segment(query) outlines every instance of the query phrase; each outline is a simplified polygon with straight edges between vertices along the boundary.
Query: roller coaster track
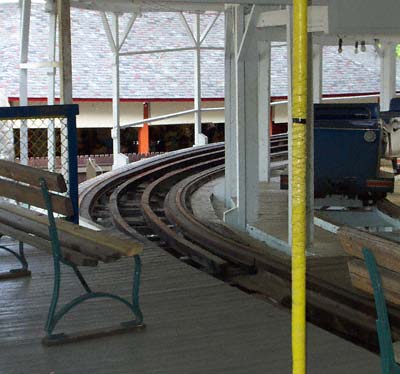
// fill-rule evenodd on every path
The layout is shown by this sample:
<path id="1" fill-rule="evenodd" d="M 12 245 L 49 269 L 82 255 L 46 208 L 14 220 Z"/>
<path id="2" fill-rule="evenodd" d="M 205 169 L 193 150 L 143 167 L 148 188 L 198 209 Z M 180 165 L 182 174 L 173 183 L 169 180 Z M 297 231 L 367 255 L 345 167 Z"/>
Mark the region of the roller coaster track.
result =
<path id="1" fill-rule="evenodd" d="M 192 194 L 207 182 L 224 174 L 224 144 L 215 144 L 170 153 L 134 163 L 81 184 L 80 191 L 80 208 L 81 216 L 108 229 L 120 231 L 143 242 L 147 246 L 155 244 L 183 260 L 243 289 L 260 294 L 267 298 L 271 298 L 283 306 L 290 307 L 291 283 L 290 259 L 270 250 L 261 249 L 247 240 L 239 233 L 226 226 L 210 214 L 210 219 L 200 219 L 193 214 L 191 199 Z M 326 278 L 325 274 L 337 268 L 344 274 L 348 272 L 344 259 L 324 259 L 317 261 L 311 258 L 307 262 L 308 270 L 307 279 L 308 319 L 316 324 L 372 349 L 376 349 L 377 345 L 375 329 L 374 305 L 371 299 L 337 284 Z M 395 330 L 394 337 L 400 337 L 400 313 L 394 312 L 391 316 Z"/>

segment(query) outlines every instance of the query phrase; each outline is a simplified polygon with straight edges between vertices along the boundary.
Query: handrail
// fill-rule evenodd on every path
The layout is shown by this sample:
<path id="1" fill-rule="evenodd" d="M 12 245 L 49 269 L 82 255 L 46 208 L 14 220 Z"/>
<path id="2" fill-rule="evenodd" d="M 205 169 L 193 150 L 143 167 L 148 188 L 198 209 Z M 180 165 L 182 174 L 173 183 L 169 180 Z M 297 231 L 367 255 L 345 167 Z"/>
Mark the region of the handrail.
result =
<path id="1" fill-rule="evenodd" d="M 153 122 L 159 121 L 160 120 L 172 118 L 189 114 L 193 113 L 197 111 L 196 109 L 189 109 L 191 110 L 187 110 L 168 114 L 160 116 L 153 117 L 134 122 L 129 124 L 125 124 L 120 126 L 121 129 L 131 127 L 143 127 L 142 125 L 145 123 L 150 124 Z M 225 109 L 224 107 L 217 107 L 215 108 L 202 108 L 201 111 L 204 112 L 221 111 Z"/>

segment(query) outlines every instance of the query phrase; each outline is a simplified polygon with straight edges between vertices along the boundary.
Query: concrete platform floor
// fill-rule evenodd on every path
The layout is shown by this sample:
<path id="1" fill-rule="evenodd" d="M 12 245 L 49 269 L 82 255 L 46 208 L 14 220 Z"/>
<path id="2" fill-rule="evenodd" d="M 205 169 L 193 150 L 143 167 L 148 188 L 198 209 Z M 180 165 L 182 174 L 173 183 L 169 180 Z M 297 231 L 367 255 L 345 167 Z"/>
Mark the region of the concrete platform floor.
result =
<path id="1" fill-rule="evenodd" d="M 288 239 L 288 192 L 284 190 L 280 190 L 279 182 L 275 177 L 270 183 L 262 182 L 259 185 L 259 192 L 260 210 L 257 219 L 249 224 L 262 232 L 270 235 L 287 244 Z M 328 257 L 347 256 L 335 235 L 315 225 L 314 230 L 314 246 L 308 250 L 308 254 L 313 257 Z M 192 199 L 193 201 L 203 195 L 207 196 L 211 194 L 215 196 L 212 206 L 219 219 L 222 219 L 224 210 L 223 202 L 224 196 L 224 178 L 220 177 L 206 184 L 199 190 L 195 194 Z M 284 251 L 289 253 L 289 249 Z"/>
<path id="2" fill-rule="evenodd" d="M 202 373 L 282 374 L 291 372 L 290 313 L 264 301 L 251 296 L 181 262 L 154 246 L 144 252 L 141 300 L 147 328 L 143 331 L 55 347 L 43 347 L 40 342 L 52 289 L 52 259 L 44 252 L 28 247 L 27 254 L 33 277 L 1 281 L 0 286 L 1 297 L 0 320 L 0 373 L 58 374 L 67 373 L 164 373 L 179 374 Z M 312 325 L 308 325 L 308 372 L 318 374 L 379 373 L 379 357 Z M 88 325 L 98 327 L 106 323 L 129 319 L 126 311 L 114 302 L 106 303 L 103 299 L 78 307 L 59 328 L 77 329 Z M 130 293 L 132 260 L 124 259 L 112 264 L 103 265 L 96 269 L 84 269 L 88 282 L 97 290 L 115 291 L 126 296 Z M 65 271 L 63 275 L 64 285 L 62 292 L 63 299 L 79 294 L 82 290 L 70 271 Z M 11 256 L 0 251 L 0 272 L 16 264 Z M 5 238 L 0 238 L 2 243 L 17 244 Z"/>

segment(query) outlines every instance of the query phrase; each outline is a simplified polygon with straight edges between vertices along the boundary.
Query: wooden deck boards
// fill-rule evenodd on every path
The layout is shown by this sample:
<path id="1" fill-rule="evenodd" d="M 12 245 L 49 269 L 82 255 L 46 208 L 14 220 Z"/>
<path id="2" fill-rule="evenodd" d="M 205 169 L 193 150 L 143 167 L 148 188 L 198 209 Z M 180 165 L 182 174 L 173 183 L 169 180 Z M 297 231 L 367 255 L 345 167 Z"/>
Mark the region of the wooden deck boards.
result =
<path id="1" fill-rule="evenodd" d="M 280 190 L 278 182 L 263 182 L 259 184 L 260 211 L 258 220 L 250 223 L 255 227 L 274 236 L 279 239 L 287 242 L 288 238 L 288 191 Z M 313 256 L 346 256 L 345 252 L 342 249 L 339 242 L 334 234 L 315 226 L 314 231 L 314 245 L 310 252 Z"/>
<path id="2" fill-rule="evenodd" d="M 288 312 L 244 293 L 178 261 L 155 246 L 143 254 L 143 270 L 141 300 L 147 328 L 143 331 L 56 347 L 44 347 L 40 344 L 52 286 L 52 261 L 49 255 L 36 249 L 27 248 L 27 256 L 32 272 L 32 278 L 15 279 L 1 282 L 0 335 L 0 373 L 169 373 L 173 374 L 186 373 L 291 373 L 290 346 L 290 316 Z M 379 360 L 377 356 L 309 324 L 308 331 L 309 373 L 379 373 Z M 126 296 L 130 294 L 132 259 L 124 259 L 97 269 L 83 269 L 94 289 L 117 291 Z M 108 304 L 101 299 L 80 307 L 68 317 L 69 328 L 78 328 L 90 322 L 100 326 L 105 315 L 111 318 L 109 322 L 127 319 L 128 315 L 124 308 L 113 302 Z M 64 272 L 63 297 L 76 295 L 81 288 L 70 272 Z M 14 262 L 12 256 L 0 252 L 0 271 L 8 268 Z"/>

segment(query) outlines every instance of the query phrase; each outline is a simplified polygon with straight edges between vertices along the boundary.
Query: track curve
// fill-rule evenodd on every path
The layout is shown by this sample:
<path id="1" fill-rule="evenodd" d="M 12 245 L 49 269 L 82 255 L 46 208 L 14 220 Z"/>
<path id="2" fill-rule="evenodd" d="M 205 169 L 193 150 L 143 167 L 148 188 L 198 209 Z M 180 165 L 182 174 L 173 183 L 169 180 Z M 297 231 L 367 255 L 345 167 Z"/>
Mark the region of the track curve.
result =
<path id="1" fill-rule="evenodd" d="M 212 179 L 224 175 L 224 145 L 220 143 L 173 152 L 134 163 L 81 184 L 80 189 L 80 206 L 81 216 L 106 228 L 116 230 L 143 242 L 145 247 L 156 244 L 182 260 L 223 279 L 241 288 L 255 292 L 272 299 L 284 306 L 290 307 L 291 291 L 291 276 L 290 259 L 284 258 L 272 250 L 262 250 L 216 219 L 201 220 L 193 214 L 190 199 L 193 192 Z M 347 272 L 346 262 L 339 260 L 325 260 L 318 262 L 311 258 L 307 264 L 308 269 L 307 278 L 308 318 L 316 324 L 372 349 L 376 349 L 377 343 L 375 329 L 374 304 L 369 298 L 332 282 L 321 275 L 327 269 L 338 267 L 341 272 Z M 400 337 L 400 311 L 392 311 L 391 316 L 394 328 L 394 337 Z"/>

